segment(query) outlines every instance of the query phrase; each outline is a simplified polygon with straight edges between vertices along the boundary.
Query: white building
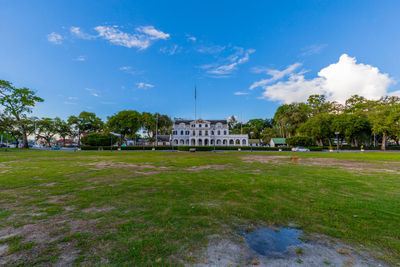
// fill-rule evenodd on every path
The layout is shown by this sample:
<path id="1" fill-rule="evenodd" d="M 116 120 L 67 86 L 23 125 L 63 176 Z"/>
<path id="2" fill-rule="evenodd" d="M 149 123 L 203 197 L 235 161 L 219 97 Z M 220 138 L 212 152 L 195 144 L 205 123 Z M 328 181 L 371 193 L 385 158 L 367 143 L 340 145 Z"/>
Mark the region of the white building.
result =
<path id="1" fill-rule="evenodd" d="M 198 119 L 197 121 L 187 120 L 178 120 L 174 122 L 171 139 L 173 145 L 198 146 L 219 146 L 248 146 L 248 134 L 230 134 L 228 124 L 226 120 L 206 120 Z"/>

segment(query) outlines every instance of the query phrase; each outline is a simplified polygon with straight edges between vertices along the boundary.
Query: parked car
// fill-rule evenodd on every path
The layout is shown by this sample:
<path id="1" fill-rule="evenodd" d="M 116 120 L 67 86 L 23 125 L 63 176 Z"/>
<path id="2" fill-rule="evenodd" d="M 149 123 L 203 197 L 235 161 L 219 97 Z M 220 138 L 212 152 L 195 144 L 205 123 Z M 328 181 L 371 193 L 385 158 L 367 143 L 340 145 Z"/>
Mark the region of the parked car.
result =
<path id="1" fill-rule="evenodd" d="M 291 149 L 293 150 L 291 151 L 296 152 L 310 152 L 310 149 L 302 147 L 295 147 Z"/>

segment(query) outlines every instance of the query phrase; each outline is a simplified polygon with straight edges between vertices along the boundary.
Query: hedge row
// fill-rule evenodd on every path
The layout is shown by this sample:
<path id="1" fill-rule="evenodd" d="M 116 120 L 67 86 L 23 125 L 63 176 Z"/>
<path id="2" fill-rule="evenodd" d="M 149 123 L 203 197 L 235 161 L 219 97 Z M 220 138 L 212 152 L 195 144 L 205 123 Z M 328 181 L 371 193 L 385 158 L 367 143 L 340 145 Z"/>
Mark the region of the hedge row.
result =
<path id="1" fill-rule="evenodd" d="M 124 147 L 120 147 L 122 151 L 127 150 L 151 150 L 155 147 L 155 150 L 169 150 L 188 151 L 192 148 L 194 148 L 198 151 L 213 151 L 215 146 L 154 146 L 156 147 L 150 146 L 126 146 Z M 236 151 L 240 148 L 243 151 L 279 151 L 280 148 L 283 151 L 291 151 L 291 147 L 252 147 L 246 146 L 242 147 L 228 146 L 216 146 L 214 150 L 229 150 Z M 97 146 L 81 146 L 81 150 L 99 150 L 100 147 L 104 150 L 118 150 L 118 147 L 102 146 L 101 147 Z M 319 147 L 308 147 L 312 151 L 322 151 L 323 148 Z"/>
<path id="2" fill-rule="evenodd" d="M 343 147 L 339 147 L 339 150 L 361 150 L 361 148 L 362 147 L 341 146 Z M 380 146 L 374 147 L 368 147 L 364 146 L 363 149 L 366 150 L 374 150 L 378 151 L 382 149 L 381 148 Z M 400 150 L 400 146 L 388 146 L 387 145 L 386 150 Z M 329 150 L 330 148 L 329 146 L 325 146 L 321 148 L 324 150 Z M 331 148 L 334 150 L 338 149 L 337 148 L 337 146 L 332 146 Z"/>
<path id="3" fill-rule="evenodd" d="M 172 150 L 172 147 L 170 146 L 155 146 L 157 147 L 149 146 L 125 146 L 121 147 L 101 146 L 81 146 L 81 150 L 99 150 L 99 148 L 102 148 L 104 150 L 118 150 L 119 148 L 122 150 L 152 150 L 154 147 L 155 149 L 156 150 Z"/>

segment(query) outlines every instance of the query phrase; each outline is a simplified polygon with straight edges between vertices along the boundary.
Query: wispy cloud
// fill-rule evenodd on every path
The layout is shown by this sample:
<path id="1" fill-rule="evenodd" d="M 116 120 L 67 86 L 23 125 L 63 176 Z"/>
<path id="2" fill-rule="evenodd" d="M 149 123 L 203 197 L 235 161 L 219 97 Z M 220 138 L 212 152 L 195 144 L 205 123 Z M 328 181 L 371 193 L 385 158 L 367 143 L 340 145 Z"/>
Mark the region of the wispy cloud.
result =
<path id="1" fill-rule="evenodd" d="M 64 101 L 64 104 L 69 105 L 75 105 L 78 104 L 74 102 Z"/>
<path id="2" fill-rule="evenodd" d="M 86 61 L 87 57 L 85 56 L 79 56 L 75 58 L 75 60 L 81 62 Z"/>
<path id="3" fill-rule="evenodd" d="M 152 41 L 159 40 L 164 40 L 169 39 L 170 35 L 154 28 L 153 26 L 142 26 L 136 28 L 134 33 L 127 33 L 122 31 L 116 27 L 104 26 L 98 26 L 94 28 L 98 33 L 98 36 L 103 38 L 114 44 L 130 48 L 134 47 L 143 50 L 147 48 L 151 45 Z"/>
<path id="4" fill-rule="evenodd" d="M 160 48 L 160 52 L 168 55 L 174 55 L 180 52 L 182 49 L 181 47 L 175 44 L 176 45 L 174 45 L 170 47 L 166 47 Z"/>
<path id="5" fill-rule="evenodd" d="M 145 89 L 152 88 L 155 86 L 152 84 L 143 82 L 139 82 L 138 84 L 137 82 L 137 87 L 141 89 Z"/>
<path id="6" fill-rule="evenodd" d="M 70 27 L 70 31 L 72 35 L 78 38 L 83 39 L 89 40 L 97 38 L 97 36 L 95 35 L 88 34 L 83 32 L 80 28 L 81 27 L 76 27 L 72 26 L 74 27 Z"/>
<path id="7" fill-rule="evenodd" d="M 47 35 L 47 40 L 52 43 L 57 44 L 57 45 L 62 44 L 63 38 L 60 34 L 53 32 Z"/>
<path id="8" fill-rule="evenodd" d="M 198 47 L 195 50 L 200 53 L 209 54 L 216 54 L 220 53 L 225 50 L 226 47 L 225 46 L 215 45 L 207 46 L 209 45 L 202 45 Z"/>
<path id="9" fill-rule="evenodd" d="M 313 44 L 315 45 L 311 45 L 302 49 L 302 54 L 301 52 L 300 56 L 308 56 L 316 54 L 318 54 L 328 45 L 326 44 Z"/>
<path id="10" fill-rule="evenodd" d="M 78 97 L 75 97 L 72 96 L 68 97 L 68 100 L 78 100 Z"/>
<path id="11" fill-rule="evenodd" d="M 255 52 L 255 50 L 253 49 L 246 49 L 239 47 L 235 47 L 235 52 L 227 57 L 221 60 L 219 63 L 209 64 L 201 66 L 201 68 L 206 69 L 208 74 L 211 74 L 215 76 L 224 77 L 229 76 L 237 67 L 237 66 L 246 62 L 249 60 L 251 54 Z"/>
<path id="12" fill-rule="evenodd" d="M 141 71 L 135 70 L 130 66 L 121 66 L 119 69 L 123 72 L 133 75 L 137 75 L 142 73 L 145 71 Z"/>
<path id="13" fill-rule="evenodd" d="M 89 92 L 92 96 L 97 97 L 99 97 L 100 96 L 97 90 L 92 88 L 85 88 L 85 90 Z"/>
<path id="14" fill-rule="evenodd" d="M 197 38 L 193 36 L 186 34 L 186 37 L 188 41 L 195 42 L 197 41 Z"/>
<path id="15" fill-rule="evenodd" d="M 251 70 L 255 73 L 264 73 L 271 76 L 270 78 L 260 80 L 260 81 L 255 82 L 251 85 L 249 89 L 251 90 L 258 87 L 261 87 L 274 82 L 285 77 L 285 76 L 289 75 L 302 65 L 301 63 L 295 63 L 291 65 L 290 65 L 285 69 L 284 70 L 280 70 L 272 69 L 264 67 L 255 67 Z"/>
<path id="16" fill-rule="evenodd" d="M 238 91 L 239 92 L 234 92 L 234 95 L 239 95 L 237 96 L 242 95 L 247 95 L 250 93 L 246 92 L 242 92 Z"/>

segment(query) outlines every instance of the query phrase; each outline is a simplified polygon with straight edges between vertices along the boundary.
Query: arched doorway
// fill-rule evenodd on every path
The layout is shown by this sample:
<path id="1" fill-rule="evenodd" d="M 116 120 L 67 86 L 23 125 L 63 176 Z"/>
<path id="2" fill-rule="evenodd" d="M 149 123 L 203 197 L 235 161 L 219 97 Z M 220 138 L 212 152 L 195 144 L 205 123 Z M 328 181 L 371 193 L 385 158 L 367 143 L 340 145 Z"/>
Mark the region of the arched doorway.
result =
<path id="1" fill-rule="evenodd" d="M 230 145 L 234 145 L 234 140 L 230 140 L 229 143 Z"/>
<path id="2" fill-rule="evenodd" d="M 195 139 L 191 139 L 191 146 L 195 146 Z"/>
<path id="3" fill-rule="evenodd" d="M 209 145 L 209 140 L 207 139 L 204 140 L 204 145 L 207 146 Z"/>
<path id="4" fill-rule="evenodd" d="M 180 145 L 184 145 L 184 140 L 182 138 L 180 141 Z"/>
<path id="5" fill-rule="evenodd" d="M 217 145 L 221 145 L 221 140 L 219 138 L 216 142 Z"/>
<path id="6" fill-rule="evenodd" d="M 227 145 L 227 140 L 225 138 L 223 141 L 223 145 Z"/>
<path id="7" fill-rule="evenodd" d="M 246 145 L 246 140 L 244 138 L 242 141 L 242 145 L 246 146 L 244 145 Z"/>
<path id="8" fill-rule="evenodd" d="M 198 144 L 199 146 L 203 146 L 203 142 L 202 139 L 198 139 Z"/>

